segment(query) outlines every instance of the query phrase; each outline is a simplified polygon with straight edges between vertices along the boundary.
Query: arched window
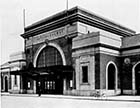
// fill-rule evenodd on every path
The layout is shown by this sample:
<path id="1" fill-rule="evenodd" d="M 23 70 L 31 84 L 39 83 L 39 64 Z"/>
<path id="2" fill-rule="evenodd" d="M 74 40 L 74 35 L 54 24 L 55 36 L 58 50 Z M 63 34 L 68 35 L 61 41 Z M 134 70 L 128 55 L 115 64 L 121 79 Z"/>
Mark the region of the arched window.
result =
<path id="1" fill-rule="evenodd" d="M 3 90 L 3 76 L 1 74 L 1 90 Z"/>
<path id="2" fill-rule="evenodd" d="M 40 53 L 37 59 L 37 67 L 54 66 L 55 65 L 63 65 L 61 56 L 57 49 L 56 48 L 51 46 L 48 46 L 44 48 Z"/>
<path id="3" fill-rule="evenodd" d="M 110 63 L 108 66 L 107 73 L 108 71 L 108 76 L 107 74 L 108 80 L 107 78 L 108 82 L 107 80 L 108 84 L 108 89 L 110 90 L 114 90 L 115 88 L 115 81 L 116 69 L 114 64 Z"/>

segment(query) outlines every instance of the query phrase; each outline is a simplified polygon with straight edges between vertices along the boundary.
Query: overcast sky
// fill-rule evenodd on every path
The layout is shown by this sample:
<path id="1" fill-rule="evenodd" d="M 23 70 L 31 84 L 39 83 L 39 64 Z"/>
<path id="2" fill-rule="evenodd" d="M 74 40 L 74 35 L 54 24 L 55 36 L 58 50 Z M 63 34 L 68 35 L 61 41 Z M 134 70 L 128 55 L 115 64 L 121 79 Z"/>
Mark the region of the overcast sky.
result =
<path id="1" fill-rule="evenodd" d="M 20 51 L 24 51 L 24 42 L 21 36 L 19 35 L 23 33 L 23 9 L 25 9 L 25 14 L 26 26 L 27 26 L 40 20 L 56 13 L 62 11 L 66 9 L 66 1 L 68 0 L 2 0 L 0 3 L 0 29 L 1 45 L 0 43 L 1 51 L 1 59 L 0 57 L 1 64 L 6 62 L 9 61 L 9 55 L 14 52 Z M 86 9 L 87 10 L 91 11 L 96 14 L 111 20 L 134 30 L 138 33 L 140 33 L 140 0 L 69 0 L 69 8 L 71 8 L 75 6 L 79 6 Z"/>

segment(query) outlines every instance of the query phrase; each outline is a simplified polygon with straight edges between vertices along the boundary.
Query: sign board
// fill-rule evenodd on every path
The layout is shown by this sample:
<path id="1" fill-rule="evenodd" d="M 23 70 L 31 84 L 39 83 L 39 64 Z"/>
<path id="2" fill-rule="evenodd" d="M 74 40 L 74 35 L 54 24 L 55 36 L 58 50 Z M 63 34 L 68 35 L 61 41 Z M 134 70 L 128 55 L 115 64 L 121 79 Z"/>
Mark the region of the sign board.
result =
<path id="1" fill-rule="evenodd" d="M 66 32 L 66 28 L 65 27 L 61 27 L 63 28 L 56 29 L 52 31 L 44 33 L 31 37 L 30 36 L 28 40 L 26 40 L 26 46 L 28 46 L 40 43 L 44 42 L 44 40 L 51 40 L 65 36 Z"/>

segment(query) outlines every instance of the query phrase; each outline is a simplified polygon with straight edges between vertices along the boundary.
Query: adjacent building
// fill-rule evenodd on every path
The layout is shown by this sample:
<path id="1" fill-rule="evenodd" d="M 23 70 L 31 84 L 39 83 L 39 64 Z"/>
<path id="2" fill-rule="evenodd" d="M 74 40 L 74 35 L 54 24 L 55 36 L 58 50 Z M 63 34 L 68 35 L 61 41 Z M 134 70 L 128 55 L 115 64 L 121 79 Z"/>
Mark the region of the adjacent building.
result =
<path id="1" fill-rule="evenodd" d="M 14 75 L 11 73 L 19 72 L 19 71 L 24 69 L 26 66 L 26 60 L 24 52 L 14 52 L 16 53 L 12 53 L 10 56 L 10 58 L 9 62 L 7 62 L 3 64 L 2 64 L 0 68 L 1 68 L 1 91 L 4 92 L 16 93 L 20 93 L 21 91 L 21 84 L 22 84 L 21 80 L 21 76 L 19 75 L 14 74 Z"/>
<path id="2" fill-rule="evenodd" d="M 136 34 L 134 31 L 119 24 L 113 22 L 107 19 L 97 15 L 82 8 L 78 7 L 74 7 L 74 8 L 67 10 L 61 12 L 40 21 L 29 26 L 25 28 L 25 33 L 21 35 L 24 38 L 25 42 L 26 68 L 23 69 L 17 72 L 11 72 L 11 75 L 18 75 L 22 78 L 21 82 L 20 93 L 38 93 L 40 89 L 43 94 L 54 94 L 77 95 L 81 95 L 90 96 L 94 95 L 97 91 L 100 93 L 105 93 L 106 95 L 129 94 L 134 94 L 132 95 L 140 94 L 140 34 Z"/>

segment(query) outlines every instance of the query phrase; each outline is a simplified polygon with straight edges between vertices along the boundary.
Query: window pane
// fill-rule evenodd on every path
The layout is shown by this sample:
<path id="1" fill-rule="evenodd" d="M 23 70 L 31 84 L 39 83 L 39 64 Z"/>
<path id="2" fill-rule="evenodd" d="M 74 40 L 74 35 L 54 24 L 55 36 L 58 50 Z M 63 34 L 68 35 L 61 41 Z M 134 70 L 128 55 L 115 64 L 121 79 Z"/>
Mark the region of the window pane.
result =
<path id="1" fill-rule="evenodd" d="M 82 82 L 84 83 L 88 82 L 88 66 L 82 66 Z"/>
<path id="2" fill-rule="evenodd" d="M 14 84 L 17 85 L 17 76 L 15 74 L 15 77 Z"/>
<path id="3" fill-rule="evenodd" d="M 51 66 L 58 65 L 62 65 L 62 59 L 60 54 L 56 48 L 48 46 L 49 47 L 47 47 L 41 51 L 41 52 L 38 57 L 37 63 L 37 67 Z"/>

